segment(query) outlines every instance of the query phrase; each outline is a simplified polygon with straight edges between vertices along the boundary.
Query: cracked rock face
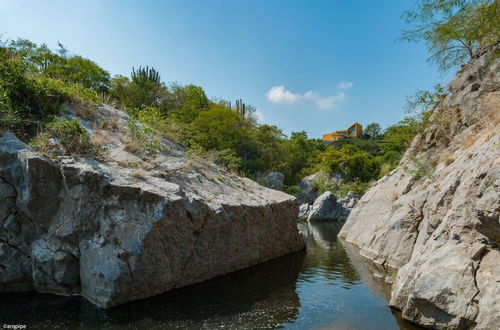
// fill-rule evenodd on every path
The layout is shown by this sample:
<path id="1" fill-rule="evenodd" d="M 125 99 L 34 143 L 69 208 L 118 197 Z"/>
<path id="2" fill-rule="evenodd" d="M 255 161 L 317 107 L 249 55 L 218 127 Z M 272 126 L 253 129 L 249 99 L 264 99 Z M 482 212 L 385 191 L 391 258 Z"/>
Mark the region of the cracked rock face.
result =
<path id="1" fill-rule="evenodd" d="M 500 90 L 500 51 L 498 43 L 495 47 L 478 52 L 475 58 L 460 71 L 449 87 L 450 92 L 432 114 L 431 122 L 424 133 L 416 138 L 398 168 L 383 178 L 363 196 L 351 213 L 339 236 L 360 248 L 361 254 L 380 264 L 398 269 L 397 277 L 394 284 L 390 304 L 402 311 L 403 317 L 426 327 L 445 329 L 467 328 L 488 329 L 500 329 Z"/>
<path id="2" fill-rule="evenodd" d="M 36 153 L 9 133 L 0 138 L 0 292 L 34 290 L 67 295 L 79 293 L 98 306 L 109 307 L 148 297 L 254 265 L 304 248 L 305 244 L 296 227 L 298 204 L 292 196 L 259 186 L 251 180 L 234 176 L 209 163 L 187 157 L 182 149 L 168 141 L 162 141 L 163 151 L 153 159 L 146 162 L 141 156 L 126 152 L 123 141 L 126 114 L 105 106 L 98 108 L 96 116 L 106 118 L 115 117 L 119 130 L 105 133 L 109 151 L 108 159 L 101 163 L 92 160 L 61 157 L 52 161 Z M 82 122 L 93 136 L 103 133 L 93 129 L 93 122 Z"/>

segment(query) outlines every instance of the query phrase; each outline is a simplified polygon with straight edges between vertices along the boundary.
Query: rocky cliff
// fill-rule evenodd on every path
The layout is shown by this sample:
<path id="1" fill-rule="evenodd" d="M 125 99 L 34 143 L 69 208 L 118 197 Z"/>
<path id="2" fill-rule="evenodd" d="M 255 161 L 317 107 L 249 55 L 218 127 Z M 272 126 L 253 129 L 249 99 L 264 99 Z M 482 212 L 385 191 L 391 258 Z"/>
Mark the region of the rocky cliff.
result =
<path id="1" fill-rule="evenodd" d="M 401 311 L 404 318 L 426 327 L 446 329 L 455 328 L 499 329 L 500 325 L 500 124 L 500 44 L 491 48 L 481 50 L 468 64 L 463 67 L 449 86 L 449 93 L 436 108 L 425 131 L 414 140 L 398 168 L 383 178 L 365 194 L 351 213 L 339 236 L 348 242 L 357 245 L 363 255 L 382 265 L 398 269 L 390 304 Z"/>
<path id="2" fill-rule="evenodd" d="M 304 248 L 304 242 L 296 227 L 298 204 L 292 196 L 260 186 L 252 181 L 229 173 L 212 164 L 187 155 L 182 148 L 167 140 L 161 140 L 161 153 L 147 160 L 139 155 L 126 151 L 126 123 L 128 118 L 124 113 L 106 106 L 100 106 L 89 120 L 80 119 L 81 124 L 109 151 L 101 163 L 91 159 L 64 157 L 51 160 L 37 153 L 9 133 L 0 136 L 0 292 L 31 290 L 61 294 L 80 294 L 98 306 L 108 307 L 151 296 L 176 288 L 199 282 L 281 256 Z"/>

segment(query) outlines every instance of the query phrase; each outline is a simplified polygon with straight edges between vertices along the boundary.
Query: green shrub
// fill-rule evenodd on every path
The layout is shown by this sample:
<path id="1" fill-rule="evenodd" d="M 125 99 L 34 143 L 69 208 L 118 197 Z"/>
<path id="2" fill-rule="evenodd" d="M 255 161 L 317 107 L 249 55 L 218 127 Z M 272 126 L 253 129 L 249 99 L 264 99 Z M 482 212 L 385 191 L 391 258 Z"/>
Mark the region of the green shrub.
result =
<path id="1" fill-rule="evenodd" d="M 423 162 L 414 156 L 411 160 L 412 162 L 412 168 L 408 168 L 407 171 L 412 177 L 414 180 L 418 181 L 430 178 L 434 177 L 433 176 L 434 168 L 436 164 L 435 163 Z"/>
<path id="2" fill-rule="evenodd" d="M 367 189 L 371 186 L 371 182 L 353 181 L 354 182 L 350 182 L 344 183 L 338 186 L 339 187 L 332 192 L 336 195 L 336 196 L 340 198 L 344 197 L 350 192 L 361 196 L 365 193 Z"/>
<path id="3" fill-rule="evenodd" d="M 27 141 L 47 122 L 60 112 L 63 103 L 72 103 L 93 102 L 97 100 L 97 95 L 94 91 L 77 84 L 71 84 L 45 76 L 32 77 L 29 68 L 20 57 L 8 49 L 0 47 L 0 128 L 12 131 L 22 139 Z"/>
<path id="4" fill-rule="evenodd" d="M 294 185 L 290 186 L 286 186 L 284 190 L 284 192 L 285 192 L 291 195 L 295 196 L 299 196 L 302 192 L 298 185 Z"/>
<path id="5" fill-rule="evenodd" d="M 332 177 L 326 172 L 320 172 L 316 177 L 313 183 L 313 187 L 317 190 L 319 194 L 323 194 L 324 192 L 329 191 L 335 194 L 339 198 L 346 196 L 350 192 L 360 195 L 363 195 L 366 190 L 370 187 L 371 183 L 358 180 L 347 182 L 340 182 Z"/>
<path id="6" fill-rule="evenodd" d="M 109 73 L 100 67 L 94 62 L 77 55 L 72 56 L 68 56 L 68 51 L 61 43 L 57 52 L 52 51 L 44 44 L 38 45 L 26 39 L 17 39 L 4 44 L 4 48 L 9 50 L 23 61 L 29 70 L 30 74 L 37 76 L 43 76 L 63 81 L 70 84 L 78 84 L 85 88 L 97 91 L 108 91 L 110 83 L 110 77 Z"/>
<path id="7" fill-rule="evenodd" d="M 79 123 L 77 119 L 70 120 L 65 118 L 47 124 L 42 133 L 37 136 L 30 144 L 34 149 L 51 157 L 67 155 L 65 156 L 78 156 L 99 158 L 103 156 L 104 150 L 98 145 L 92 141 L 90 136 L 86 130 Z"/>
<path id="8" fill-rule="evenodd" d="M 324 192 L 329 191 L 333 192 L 337 190 L 340 185 L 339 181 L 331 177 L 329 173 L 322 171 L 316 175 L 316 176 L 312 184 L 314 189 L 318 191 L 319 194 L 323 194 Z"/>
<path id="9" fill-rule="evenodd" d="M 242 165 L 241 159 L 234 151 L 229 149 L 217 150 L 204 151 L 203 149 L 199 148 L 190 148 L 194 153 L 208 161 L 212 162 L 230 171 L 234 172 L 238 172 Z"/>
<path id="10" fill-rule="evenodd" d="M 99 100 L 97 94 L 94 90 L 86 88 L 81 85 L 72 83 L 67 83 L 57 79 L 42 76 L 35 79 L 35 86 L 38 96 L 43 99 L 46 104 L 54 104 L 58 105 L 67 102 L 73 102 L 77 103 L 86 102 L 98 102 Z"/>
<path id="11" fill-rule="evenodd" d="M 127 122 L 128 134 L 131 140 L 129 142 L 126 146 L 127 151 L 134 153 L 139 153 L 145 151 L 148 156 L 153 156 L 159 153 L 161 149 L 161 144 L 156 137 L 155 131 L 150 128 L 151 127 L 141 125 L 133 116 Z"/>

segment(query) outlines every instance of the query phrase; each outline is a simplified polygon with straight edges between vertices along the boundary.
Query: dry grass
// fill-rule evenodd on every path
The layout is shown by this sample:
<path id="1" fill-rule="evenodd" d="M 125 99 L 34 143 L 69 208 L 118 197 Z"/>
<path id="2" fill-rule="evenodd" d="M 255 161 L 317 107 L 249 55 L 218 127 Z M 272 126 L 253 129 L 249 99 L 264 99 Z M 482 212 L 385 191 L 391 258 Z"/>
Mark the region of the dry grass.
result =
<path id="1" fill-rule="evenodd" d="M 141 143 L 138 141 L 134 139 L 127 141 L 124 146 L 124 150 L 133 154 L 137 154 L 143 151 L 143 147 Z"/>
<path id="2" fill-rule="evenodd" d="M 95 117 L 95 114 L 97 107 L 95 104 L 90 104 L 92 103 L 85 102 L 85 103 L 78 105 L 76 105 L 76 114 L 77 116 L 90 121 L 93 121 Z"/>
<path id="3" fill-rule="evenodd" d="M 141 168 L 146 171 L 150 171 L 156 168 L 156 164 L 150 161 L 146 161 L 142 163 L 142 167 Z"/>
<path id="4" fill-rule="evenodd" d="M 141 170 L 135 170 L 129 175 L 132 177 L 139 180 L 145 180 L 146 178 L 146 177 L 145 173 Z"/>
<path id="5" fill-rule="evenodd" d="M 141 164 L 141 162 L 139 161 L 128 160 L 126 161 L 122 161 L 118 162 L 118 166 L 122 168 L 139 168 Z"/>
<path id="6" fill-rule="evenodd" d="M 106 93 L 99 93 L 98 96 L 100 102 L 114 108 L 118 109 L 123 110 L 124 107 L 118 100 L 114 98 L 110 95 Z"/>
<path id="7" fill-rule="evenodd" d="M 114 117 L 103 119 L 105 120 L 102 120 L 95 126 L 99 129 L 105 130 L 113 132 L 117 132 L 119 129 L 119 119 L 120 118 L 112 116 Z"/>
<path id="8" fill-rule="evenodd" d="M 471 129 L 464 135 L 462 139 L 463 141 L 461 146 L 461 150 L 466 150 L 472 146 L 475 143 L 478 136 L 477 130 L 473 130 Z"/>
<path id="9" fill-rule="evenodd" d="M 448 166 L 455 161 L 455 159 L 453 155 L 454 154 L 449 151 L 445 150 L 444 152 L 440 154 L 439 158 L 438 163 L 443 163 L 447 166 Z"/>
<path id="10" fill-rule="evenodd" d="M 461 148 L 462 150 L 466 150 L 477 142 L 481 144 L 486 142 L 500 133 L 500 111 L 497 110 L 500 108 L 500 102 L 495 97 L 491 96 L 484 101 L 484 109 L 482 109 L 481 113 L 476 120 L 474 127 L 465 134 Z"/>
<path id="11" fill-rule="evenodd" d="M 107 145 L 112 144 L 112 142 L 107 136 L 107 132 L 106 132 L 102 130 L 96 130 L 94 135 L 93 137 L 93 141 L 101 145 Z"/>

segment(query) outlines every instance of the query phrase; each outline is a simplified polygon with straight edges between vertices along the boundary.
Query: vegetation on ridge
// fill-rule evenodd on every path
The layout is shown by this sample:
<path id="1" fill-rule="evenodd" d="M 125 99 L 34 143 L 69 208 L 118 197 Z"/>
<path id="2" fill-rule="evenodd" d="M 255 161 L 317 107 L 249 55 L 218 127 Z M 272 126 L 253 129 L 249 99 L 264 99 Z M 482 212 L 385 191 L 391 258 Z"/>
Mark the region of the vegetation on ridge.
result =
<path id="1" fill-rule="evenodd" d="M 131 152 L 145 151 L 146 156 L 153 157 L 160 149 L 158 137 L 167 137 L 184 145 L 189 151 L 204 156 L 225 167 L 257 180 L 269 171 L 279 171 L 285 175 L 285 190 L 292 193 L 297 192 L 297 185 L 304 176 L 320 171 L 328 175 L 319 190 L 332 190 L 341 195 L 351 191 L 362 193 L 372 181 L 388 173 L 396 166 L 415 135 L 427 125 L 430 114 L 446 92 L 440 85 L 433 91 L 419 91 L 409 100 L 407 117 L 383 131 L 378 123 L 368 124 L 361 138 L 337 142 L 328 146 L 317 139 L 310 139 L 304 131 L 294 132 L 288 137 L 277 126 L 258 123 L 254 115 L 256 109 L 238 99 L 233 107 L 230 101 L 209 99 L 201 86 L 189 85 L 167 84 L 161 80 L 160 73 L 150 66 L 133 68 L 130 77 L 118 75 L 113 77 L 105 70 L 92 61 L 71 53 L 60 43 L 56 52 L 43 45 L 38 45 L 25 39 L 3 42 L 0 48 L 0 130 L 9 130 L 41 151 L 55 139 L 65 146 L 59 153 L 83 156 L 99 156 L 99 148 L 77 122 L 57 119 L 64 111 L 63 104 L 77 104 L 86 109 L 94 109 L 98 103 L 106 103 L 127 112 L 131 117 L 127 127 L 130 140 L 126 147 Z M 498 1 L 476 0 L 419 0 L 414 10 L 404 14 L 415 29 L 404 32 L 403 38 L 409 40 L 425 40 L 436 62 L 444 69 L 450 68 L 471 56 L 478 47 L 490 44 L 499 36 Z M 334 174 L 342 176 L 343 183 L 332 183 L 329 178 Z M 92 111 L 87 111 L 90 120 Z"/>

